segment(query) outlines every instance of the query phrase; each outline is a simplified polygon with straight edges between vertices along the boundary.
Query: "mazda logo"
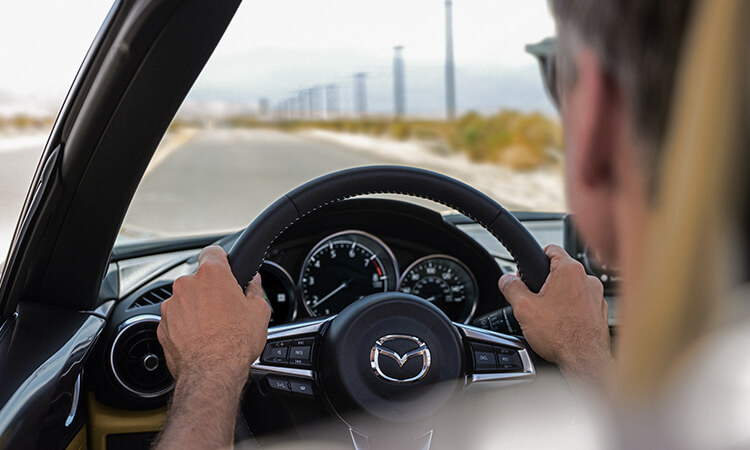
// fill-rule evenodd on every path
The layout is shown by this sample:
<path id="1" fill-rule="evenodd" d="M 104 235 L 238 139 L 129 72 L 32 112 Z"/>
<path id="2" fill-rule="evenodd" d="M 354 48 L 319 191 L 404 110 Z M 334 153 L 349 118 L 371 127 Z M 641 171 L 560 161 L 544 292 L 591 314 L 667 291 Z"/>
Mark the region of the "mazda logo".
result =
<path id="1" fill-rule="evenodd" d="M 408 335 L 386 335 L 377 340 L 371 349 L 370 356 L 371 366 L 376 376 L 393 383 L 411 383 L 421 380 L 428 373 L 431 363 L 431 354 L 426 344 L 416 337 Z M 422 363 L 421 368 L 416 375 L 403 377 L 404 373 L 385 373 L 382 366 L 382 357 L 390 358 L 395 361 L 400 369 L 410 360 L 416 358 L 420 358 Z M 388 342 L 395 343 L 390 341 L 408 341 L 412 343 L 413 349 L 407 351 L 402 355 L 387 346 Z"/>

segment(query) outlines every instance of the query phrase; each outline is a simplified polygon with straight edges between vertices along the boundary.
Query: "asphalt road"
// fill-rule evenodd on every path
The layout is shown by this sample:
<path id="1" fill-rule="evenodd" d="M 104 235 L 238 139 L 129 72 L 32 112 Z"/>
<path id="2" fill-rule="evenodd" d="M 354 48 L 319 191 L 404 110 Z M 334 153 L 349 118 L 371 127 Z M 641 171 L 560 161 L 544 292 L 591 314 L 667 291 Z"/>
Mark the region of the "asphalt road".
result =
<path id="1" fill-rule="evenodd" d="M 150 169 L 141 184 L 125 220 L 124 230 L 127 236 L 138 237 L 154 231 L 160 234 L 189 234 L 200 232 L 238 229 L 247 225 L 255 216 L 278 198 L 299 184 L 331 171 L 362 165 L 392 163 L 385 158 L 354 152 L 335 144 L 321 142 L 271 130 L 207 130 L 201 132 L 170 154 L 157 166 Z"/>

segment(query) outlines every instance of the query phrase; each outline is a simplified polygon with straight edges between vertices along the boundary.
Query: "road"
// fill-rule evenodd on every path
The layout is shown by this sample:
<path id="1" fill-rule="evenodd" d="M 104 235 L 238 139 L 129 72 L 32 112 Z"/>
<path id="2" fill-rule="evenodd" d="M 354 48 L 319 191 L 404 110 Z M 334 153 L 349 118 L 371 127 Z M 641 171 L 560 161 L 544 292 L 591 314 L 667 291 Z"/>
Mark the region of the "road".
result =
<path id="1" fill-rule="evenodd" d="M 331 171 L 363 165 L 393 163 L 386 158 L 351 151 L 341 146 L 307 139 L 294 135 L 268 130 L 208 130 L 201 132 L 167 157 L 157 166 L 151 168 L 139 187 L 125 221 L 124 230 L 132 236 L 155 231 L 160 234 L 190 234 L 196 231 L 214 231 L 238 229 L 247 225 L 255 216 L 278 198 L 301 183 Z"/>
<path id="2" fill-rule="evenodd" d="M 456 177 L 493 196 L 509 209 L 547 209 L 547 205 L 561 205 L 561 175 L 540 172 L 518 173 L 494 165 L 472 163 L 458 156 L 439 156 L 428 149 L 353 135 L 290 134 L 272 130 L 208 129 L 174 133 L 165 138 L 142 181 L 124 221 L 122 236 L 126 239 L 218 232 L 240 229 L 248 224 L 264 209 L 285 193 L 304 182 L 333 171 L 356 166 L 376 164 L 406 164 L 420 166 Z M 0 261 L 4 257 L 44 141 L 40 138 L 37 143 L 13 146 L 0 140 Z M 432 202 L 423 201 L 422 205 L 436 207 Z"/>

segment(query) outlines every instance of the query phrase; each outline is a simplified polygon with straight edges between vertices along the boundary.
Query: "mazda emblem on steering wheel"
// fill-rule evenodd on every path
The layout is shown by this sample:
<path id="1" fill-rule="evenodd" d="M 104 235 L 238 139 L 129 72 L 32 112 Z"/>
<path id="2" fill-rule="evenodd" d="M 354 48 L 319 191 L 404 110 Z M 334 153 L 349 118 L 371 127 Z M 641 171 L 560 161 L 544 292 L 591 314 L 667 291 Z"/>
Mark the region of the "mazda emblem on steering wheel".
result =
<path id="1" fill-rule="evenodd" d="M 384 336 L 377 340 L 371 349 L 370 356 L 371 366 L 376 376 L 393 383 L 410 383 L 419 381 L 428 373 L 431 363 L 431 355 L 428 347 L 423 341 L 414 336 L 393 334 Z M 406 364 L 411 360 L 417 358 L 421 359 L 421 365 L 415 364 Z M 397 364 L 387 360 L 381 360 L 381 356 L 388 357 Z M 384 345 L 390 343 L 389 347 Z M 399 354 L 398 350 L 404 354 Z"/>

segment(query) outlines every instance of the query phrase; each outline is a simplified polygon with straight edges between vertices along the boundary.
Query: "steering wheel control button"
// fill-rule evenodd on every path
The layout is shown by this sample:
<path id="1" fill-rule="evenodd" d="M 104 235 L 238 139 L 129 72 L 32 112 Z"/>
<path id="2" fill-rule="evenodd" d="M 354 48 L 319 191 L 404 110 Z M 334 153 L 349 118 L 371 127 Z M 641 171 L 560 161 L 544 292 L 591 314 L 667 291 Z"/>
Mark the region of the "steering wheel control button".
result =
<path id="1" fill-rule="evenodd" d="M 290 383 L 287 379 L 283 378 L 273 377 L 270 376 L 266 378 L 268 382 L 269 386 L 272 390 L 287 392 L 291 392 L 291 388 Z"/>
<path id="2" fill-rule="evenodd" d="M 474 368 L 475 372 L 493 372 L 497 371 L 498 367 L 497 359 L 495 354 L 495 350 L 491 346 L 474 343 L 471 343 L 471 346 L 474 363 Z"/>
<path id="3" fill-rule="evenodd" d="M 263 363 L 288 364 L 288 356 L 290 341 L 278 341 L 276 342 L 272 342 L 267 344 L 261 359 Z"/>
<path id="4" fill-rule="evenodd" d="M 290 382 L 291 388 L 291 392 L 297 394 L 308 396 L 313 396 L 313 388 L 312 383 L 306 381 L 296 380 L 291 380 Z"/>
<path id="5" fill-rule="evenodd" d="M 477 371 L 492 371 L 497 369 L 497 364 L 495 354 L 491 352 L 474 351 L 475 365 Z"/>
<path id="6" fill-rule="evenodd" d="M 516 351 L 505 349 L 498 349 L 497 350 L 498 369 L 505 371 L 505 370 L 510 371 L 523 370 L 523 364 L 519 355 Z"/>
<path id="7" fill-rule="evenodd" d="M 311 346 L 296 346 L 291 348 L 289 354 L 289 362 L 294 365 L 309 366 L 310 364 Z"/>

